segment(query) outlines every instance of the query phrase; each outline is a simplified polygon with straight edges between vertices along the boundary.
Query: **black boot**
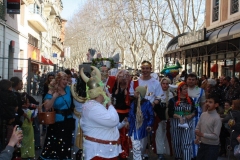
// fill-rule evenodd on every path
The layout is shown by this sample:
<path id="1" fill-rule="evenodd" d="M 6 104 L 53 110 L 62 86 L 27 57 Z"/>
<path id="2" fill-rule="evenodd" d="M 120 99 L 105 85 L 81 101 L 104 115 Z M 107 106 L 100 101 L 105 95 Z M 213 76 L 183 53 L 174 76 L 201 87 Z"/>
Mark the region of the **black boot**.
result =
<path id="1" fill-rule="evenodd" d="M 81 160 L 82 158 L 82 156 L 83 150 L 81 149 L 80 148 L 76 154 L 76 160 Z"/>

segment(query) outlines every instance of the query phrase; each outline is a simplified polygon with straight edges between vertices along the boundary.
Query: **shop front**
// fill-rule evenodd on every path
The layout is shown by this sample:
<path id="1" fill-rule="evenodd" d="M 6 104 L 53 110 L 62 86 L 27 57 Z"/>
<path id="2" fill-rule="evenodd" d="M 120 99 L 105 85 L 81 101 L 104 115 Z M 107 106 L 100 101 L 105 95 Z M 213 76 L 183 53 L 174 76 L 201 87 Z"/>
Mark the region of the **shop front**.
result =
<path id="1" fill-rule="evenodd" d="M 186 33 L 174 38 L 167 46 L 166 51 L 164 54 L 165 62 L 169 63 L 178 59 L 181 64 L 188 73 L 195 72 L 199 76 L 206 75 L 212 78 L 216 78 L 220 76 L 234 76 L 239 77 L 240 67 L 240 21 L 236 22 L 233 22 L 208 31 L 204 29 L 191 33 Z"/>

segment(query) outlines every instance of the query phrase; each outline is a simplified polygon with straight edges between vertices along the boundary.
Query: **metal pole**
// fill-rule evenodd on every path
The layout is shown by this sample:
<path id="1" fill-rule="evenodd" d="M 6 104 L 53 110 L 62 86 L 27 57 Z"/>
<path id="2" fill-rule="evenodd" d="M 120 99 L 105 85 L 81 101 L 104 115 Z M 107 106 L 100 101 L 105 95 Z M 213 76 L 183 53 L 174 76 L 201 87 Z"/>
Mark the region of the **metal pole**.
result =
<path id="1" fill-rule="evenodd" d="M 31 67 L 32 69 L 31 62 L 31 58 L 29 58 L 28 61 L 28 70 L 27 83 L 27 92 L 30 96 L 31 92 Z"/>
<path id="2" fill-rule="evenodd" d="M 235 77 L 235 69 L 236 63 L 236 59 L 234 56 L 233 63 L 233 73 L 232 77 Z M 233 55 L 235 56 L 235 54 Z"/>
<path id="3" fill-rule="evenodd" d="M 54 64 L 54 73 L 56 73 L 56 64 Z"/>
<path id="4" fill-rule="evenodd" d="M 1 56 L 5 57 L 6 48 L 5 44 L 6 46 L 6 23 L 7 22 L 3 23 L 3 31 L 4 29 L 3 34 L 3 55 Z M 4 73 L 5 75 L 5 69 L 4 71 L 5 66 L 4 68 L 5 60 L 6 59 L 2 59 L 2 78 L 6 78 L 5 77 Z M 5 5 L 6 7 L 6 2 Z"/>

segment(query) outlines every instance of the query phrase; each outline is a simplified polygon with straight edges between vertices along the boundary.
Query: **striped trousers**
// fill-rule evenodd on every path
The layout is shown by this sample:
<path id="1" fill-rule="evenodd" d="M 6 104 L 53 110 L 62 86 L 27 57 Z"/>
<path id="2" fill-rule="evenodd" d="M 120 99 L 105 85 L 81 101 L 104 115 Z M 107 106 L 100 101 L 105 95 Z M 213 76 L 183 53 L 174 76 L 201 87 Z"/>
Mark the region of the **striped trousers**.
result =
<path id="1" fill-rule="evenodd" d="M 144 152 L 146 149 L 148 138 L 149 137 L 145 137 L 139 140 L 134 140 L 134 135 L 132 135 L 131 139 L 132 143 L 133 153 L 133 159 L 136 160 L 142 160 L 142 156 L 144 153 Z"/>
<path id="2" fill-rule="evenodd" d="M 182 158 L 184 160 L 191 160 L 192 146 L 192 141 L 191 128 L 182 128 L 177 126 L 179 120 L 177 119 L 171 119 L 172 123 L 171 124 L 171 130 L 172 142 L 175 155 L 175 158 Z"/>

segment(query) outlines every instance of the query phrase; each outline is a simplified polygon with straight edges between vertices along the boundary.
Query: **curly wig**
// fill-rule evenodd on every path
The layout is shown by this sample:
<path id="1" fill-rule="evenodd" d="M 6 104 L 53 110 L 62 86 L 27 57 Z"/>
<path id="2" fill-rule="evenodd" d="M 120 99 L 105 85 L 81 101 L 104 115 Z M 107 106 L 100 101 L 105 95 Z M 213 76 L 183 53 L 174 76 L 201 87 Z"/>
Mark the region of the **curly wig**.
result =
<path id="1" fill-rule="evenodd" d="M 56 74 L 55 79 L 52 80 L 49 85 L 49 90 L 51 90 L 53 92 L 57 91 L 57 89 L 61 80 L 65 77 L 67 78 L 67 74 L 64 72 L 60 72 Z"/>

